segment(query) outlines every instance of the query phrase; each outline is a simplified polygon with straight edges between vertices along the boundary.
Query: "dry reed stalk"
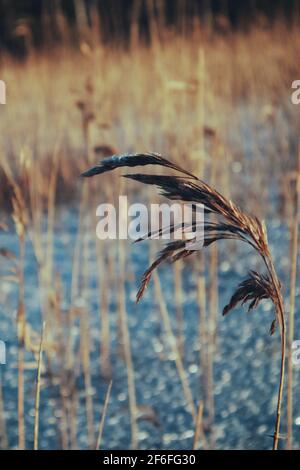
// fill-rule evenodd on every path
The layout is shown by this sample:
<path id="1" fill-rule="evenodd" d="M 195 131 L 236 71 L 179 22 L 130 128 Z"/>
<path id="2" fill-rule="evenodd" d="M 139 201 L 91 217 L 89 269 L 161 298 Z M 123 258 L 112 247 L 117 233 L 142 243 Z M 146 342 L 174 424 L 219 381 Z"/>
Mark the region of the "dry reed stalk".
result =
<path id="1" fill-rule="evenodd" d="M 197 123 L 199 134 L 199 146 L 201 153 L 201 158 L 198 159 L 198 164 L 196 168 L 196 172 L 201 178 L 204 174 L 205 163 L 204 152 L 204 133 L 203 131 L 205 122 L 205 90 L 206 70 L 206 66 L 205 61 L 206 57 L 203 48 L 200 48 L 198 53 L 197 60 L 197 76 L 200 77 L 200 83 L 199 90 L 197 94 L 197 104 L 198 110 L 197 119 Z"/>
<path id="2" fill-rule="evenodd" d="M 87 185 L 83 184 L 81 189 L 81 193 L 78 228 L 74 261 L 72 275 L 72 285 L 71 289 L 72 297 L 72 301 L 79 293 L 79 280 L 81 271 L 80 268 L 80 248 L 84 231 L 84 222 L 89 226 L 89 217 L 86 218 L 91 200 Z M 91 164 L 92 160 L 92 155 L 90 138 L 89 133 L 89 126 L 94 117 L 93 113 L 90 109 L 90 105 L 87 100 L 77 102 L 76 104 L 81 114 L 81 123 L 84 145 L 84 159 Z M 79 5 L 83 3 L 79 0 Z M 92 91 L 93 93 L 93 87 L 91 84 Z M 80 12 L 81 7 L 78 7 Z M 75 273 L 73 276 L 73 270 Z"/>
<path id="3" fill-rule="evenodd" d="M 212 430 L 215 418 L 214 387 L 214 359 L 216 344 L 216 325 L 218 306 L 218 291 L 217 270 L 218 254 L 216 245 L 213 245 L 210 253 L 209 266 L 209 271 L 210 279 L 208 299 L 209 301 L 209 313 L 207 321 L 207 406 L 209 417 L 209 423 Z M 214 448 L 214 444 L 213 431 L 211 437 L 211 447 Z"/>
<path id="4" fill-rule="evenodd" d="M 275 425 L 273 440 L 273 450 L 278 448 L 284 380 L 286 345 L 286 324 L 284 306 L 281 290 L 281 285 L 275 270 L 268 243 L 265 224 L 256 217 L 243 212 L 232 201 L 228 200 L 206 183 L 187 171 L 158 154 L 152 153 L 147 154 L 117 155 L 105 159 L 98 165 L 84 172 L 82 176 L 89 177 L 107 172 L 120 167 L 130 167 L 150 165 L 156 165 L 179 171 L 182 176 L 172 176 L 141 174 L 128 174 L 124 177 L 146 184 L 157 186 L 163 195 L 169 199 L 202 204 L 205 208 L 206 213 L 212 213 L 219 217 L 217 222 L 204 222 L 204 237 L 203 247 L 207 247 L 221 239 L 243 241 L 253 248 L 259 255 L 268 273 L 263 275 L 253 271 L 249 273 L 249 277 L 238 286 L 229 303 L 223 310 L 223 316 L 240 303 L 250 302 L 249 310 L 255 309 L 261 300 L 268 298 L 272 300 L 275 311 L 275 317 L 271 325 L 270 331 L 272 335 L 279 324 L 281 343 L 281 361 Z M 167 260 L 178 261 L 194 254 L 198 250 L 191 249 L 191 241 L 183 240 L 170 241 L 160 253 L 158 257 L 144 273 L 137 295 L 137 301 L 140 300 L 151 278 L 153 271 L 162 263 Z M 148 235 L 140 240 L 151 237 L 151 231 Z M 193 228 L 197 229 L 197 225 L 193 224 Z M 174 224 L 170 227 L 174 229 Z"/>
<path id="5" fill-rule="evenodd" d="M 34 432 L 34 450 L 38 450 L 39 427 L 39 419 L 40 399 L 41 377 L 42 359 L 43 345 L 45 329 L 45 322 L 43 322 L 41 333 L 41 336 L 39 349 L 38 362 L 37 373 L 36 386 L 35 409 Z"/>
<path id="6" fill-rule="evenodd" d="M 212 244 L 210 252 L 209 263 L 209 274 L 210 278 L 209 291 L 209 328 L 210 340 L 212 351 L 213 356 L 214 352 L 213 350 L 216 346 L 217 318 L 217 313 L 219 308 L 218 301 L 218 248 L 217 244 Z M 213 154 L 211 162 L 211 183 L 214 188 L 217 181 L 217 166 L 223 163 L 218 160 L 218 149 L 219 145 L 218 138 L 215 134 L 214 138 L 214 142 L 212 150 Z M 214 225 L 217 221 L 215 214 L 211 214 L 211 221 Z"/>
<path id="7" fill-rule="evenodd" d="M 83 221 L 86 208 L 87 192 L 85 184 L 82 189 L 80 203 L 78 222 L 78 226 L 73 254 L 71 286 L 71 307 L 68 313 L 68 328 L 69 334 L 67 340 L 65 357 L 66 359 L 66 370 L 74 377 L 76 376 L 74 358 L 74 315 L 73 308 L 80 293 L 81 254 L 81 247 L 83 235 Z M 67 427 L 64 433 L 64 442 L 69 442 L 69 436 L 70 438 L 70 445 L 71 449 L 77 449 L 77 411 L 78 401 L 76 391 L 73 391 L 70 396 L 66 396 L 65 387 L 61 387 L 61 394 L 62 406 L 65 410 L 64 417 Z"/>
<path id="8" fill-rule="evenodd" d="M 93 398 L 91 394 L 92 388 L 92 384 L 90 362 L 90 339 L 89 316 L 88 311 L 83 311 L 83 313 L 80 317 L 81 335 L 80 344 L 81 342 L 81 348 L 82 362 L 84 378 L 86 398 L 86 414 L 87 418 L 88 440 L 89 448 L 94 448 L 94 421 Z M 83 246 L 82 281 L 82 296 L 88 305 L 88 296 L 87 294 L 89 286 L 89 269 L 88 265 L 89 253 L 89 240 L 88 235 L 91 222 L 90 217 L 87 216 L 85 220 L 86 226 L 81 228 L 86 228 L 86 234 L 83 240 Z M 87 193 L 86 203 L 88 203 L 90 199 Z"/>
<path id="9" fill-rule="evenodd" d="M 87 185 L 83 184 L 82 188 L 80 204 L 78 228 L 74 254 L 72 273 L 71 298 L 72 306 L 80 294 L 87 302 L 86 293 L 88 286 L 88 239 L 82 235 L 89 232 L 91 222 L 88 211 L 91 201 Z M 87 312 L 83 311 L 80 317 L 80 348 L 85 388 L 85 397 L 87 428 L 88 447 L 93 449 L 94 443 L 94 417 L 92 391 L 92 384 L 90 367 L 89 332 Z M 89 126 L 94 117 L 93 113 L 90 109 L 88 101 L 77 102 L 77 106 L 81 113 L 82 131 L 83 133 L 85 158 L 88 162 L 92 162 L 92 156 L 89 132 Z M 77 444 L 77 394 L 74 388 L 68 404 L 70 425 L 71 443 L 72 448 L 76 448 Z M 71 333 L 68 342 L 67 356 L 68 370 L 74 374 L 73 343 L 73 338 Z M 86 88 L 88 94 L 93 94 L 93 83 L 87 83 Z M 74 320 L 71 311 L 69 319 L 72 326 Z M 81 269 L 81 262 L 83 259 L 83 269 Z M 83 249 L 81 253 L 81 245 L 83 245 Z"/>
<path id="10" fill-rule="evenodd" d="M 32 165 L 30 169 L 30 174 L 29 195 L 29 202 L 31 217 L 31 224 L 32 228 L 30 232 L 35 254 L 40 266 L 43 266 L 43 256 L 44 254 L 42 244 L 42 237 L 40 236 L 42 232 L 42 213 L 41 200 L 39 188 L 39 183 L 41 179 L 40 168 L 36 165 Z"/>
<path id="11" fill-rule="evenodd" d="M 83 203 L 83 195 L 84 189 L 82 189 L 82 195 L 80 203 L 78 222 L 78 226 L 74 248 L 73 255 L 72 271 L 71 288 L 71 303 L 73 306 L 79 293 L 79 281 L 80 277 L 81 259 L 81 254 L 82 232 L 82 222 L 85 209 L 85 205 Z"/>
<path id="12" fill-rule="evenodd" d="M 205 408 L 208 414 L 210 426 L 212 426 L 214 419 L 214 414 L 213 365 L 214 355 L 213 338 L 214 332 L 216 300 L 215 298 L 216 292 L 214 283 L 216 270 L 217 255 L 216 251 L 209 257 L 209 264 L 210 284 L 207 291 L 205 272 L 205 254 L 201 252 L 199 258 L 196 262 L 196 266 L 198 279 L 197 288 L 197 293 L 199 312 L 200 364 L 202 368 L 202 381 L 205 400 Z M 197 58 L 197 71 L 200 78 L 200 82 L 197 95 L 198 112 L 197 117 L 197 123 L 201 156 L 198 160 L 196 168 L 196 173 L 203 178 L 208 161 L 205 158 L 205 127 L 206 105 L 205 99 L 207 95 L 206 82 L 207 73 L 206 66 L 206 53 L 204 49 L 200 47 Z M 215 160 L 212 156 L 212 182 L 215 178 Z"/>
<path id="13" fill-rule="evenodd" d="M 182 387 L 184 396 L 187 404 L 188 409 L 194 421 L 195 421 L 196 417 L 196 411 L 192 394 L 189 384 L 187 375 L 185 371 L 184 366 L 180 352 L 178 348 L 176 338 L 173 333 L 170 318 L 166 304 L 163 296 L 161 287 L 158 275 L 155 273 L 153 278 L 154 280 L 154 285 L 156 296 L 158 302 L 163 324 L 164 326 L 175 361 Z"/>
<path id="14" fill-rule="evenodd" d="M 182 358 L 184 357 L 184 329 L 183 306 L 183 300 L 182 277 L 182 264 L 183 263 L 179 262 L 174 265 L 174 279 L 175 299 L 176 313 L 177 331 L 176 333 L 178 345 L 178 349 Z"/>
<path id="15" fill-rule="evenodd" d="M 137 408 L 135 386 L 135 377 L 133 364 L 130 345 L 130 336 L 129 332 L 125 300 L 125 289 L 124 282 L 121 282 L 118 299 L 119 307 L 119 313 L 121 332 L 122 344 L 125 358 L 127 373 L 129 404 L 131 428 L 131 445 L 132 449 L 138 449 L 138 433 Z M 118 250 L 118 254 L 120 269 L 120 274 L 122 279 L 125 280 L 125 255 L 122 241 L 119 241 Z"/>
<path id="16" fill-rule="evenodd" d="M 74 349 L 75 338 L 76 336 L 74 329 L 74 320 L 75 314 L 73 308 L 68 309 L 68 326 L 69 336 L 66 347 L 66 367 L 69 377 L 71 377 L 74 385 L 74 388 L 70 394 L 68 390 L 68 381 L 66 381 L 65 390 L 66 391 L 64 395 L 66 399 L 68 423 L 68 433 L 70 436 L 70 443 L 71 449 L 77 449 L 77 417 L 78 399 L 77 392 L 75 387 L 76 379 L 80 372 L 77 367 L 81 362 L 80 357 L 78 358 L 76 357 L 76 353 Z"/>
<path id="17" fill-rule="evenodd" d="M 68 413 L 69 409 L 68 405 L 68 401 L 66 397 L 65 387 L 64 380 L 64 370 L 63 372 L 62 370 L 60 379 L 59 384 L 60 404 L 61 402 L 60 409 L 61 414 L 59 427 L 61 442 L 61 446 L 62 450 L 67 450 L 69 447 L 69 435 L 68 430 L 69 432 L 68 423 Z"/>
<path id="18" fill-rule="evenodd" d="M 298 254 L 299 222 L 300 173 L 300 145 L 299 143 L 298 154 L 298 165 L 295 185 L 296 183 L 296 190 L 291 230 L 291 262 L 290 285 L 290 305 L 288 319 L 288 354 L 287 395 L 287 449 L 291 450 L 293 447 L 293 371 L 292 348 L 294 337 L 294 325 L 295 303 L 297 268 Z"/>
<path id="19" fill-rule="evenodd" d="M 102 244 L 97 240 L 95 244 L 97 264 L 98 267 L 99 301 L 100 333 L 100 366 L 103 377 L 110 378 L 112 374 L 112 370 L 110 358 L 110 329 L 109 314 L 110 278 L 113 271 L 113 267 L 107 271 L 107 259 L 102 249 Z M 92 207 L 97 208 L 97 193 L 95 190 L 93 200 L 94 202 Z M 94 214 L 93 221 L 95 227 L 97 223 L 96 212 L 94 209 Z M 111 195 L 111 189 L 105 191 L 109 201 Z M 108 253 L 108 264 L 112 264 L 110 260 L 110 256 Z"/>
<path id="20" fill-rule="evenodd" d="M 209 423 L 212 431 L 211 434 L 211 443 L 210 441 L 211 449 L 215 447 L 213 427 L 215 419 L 214 381 L 214 359 L 216 346 L 217 330 L 217 315 L 219 307 L 218 302 L 218 248 L 217 244 L 212 244 L 209 256 L 209 277 L 208 300 L 209 309 L 208 314 L 208 321 L 207 330 L 208 334 L 207 359 L 208 357 L 207 366 L 207 405 L 209 416 Z M 217 177 L 217 154 L 214 150 L 211 162 L 211 181 L 213 186 L 215 185 Z M 210 218 L 212 225 L 217 222 L 215 214 L 210 214 Z M 215 142 L 216 137 L 214 139 Z"/>
<path id="21" fill-rule="evenodd" d="M 217 328 L 217 314 L 219 306 L 218 303 L 218 251 L 216 248 L 217 245 L 212 245 L 209 260 L 209 272 L 210 278 L 208 298 L 209 300 L 209 329 L 211 340 L 212 347 L 215 348 L 216 344 Z"/>
<path id="22" fill-rule="evenodd" d="M 101 444 L 104 427 L 105 420 L 107 412 L 110 396 L 112 385 L 112 381 L 110 381 L 106 394 L 104 404 L 100 422 L 99 425 L 97 441 L 96 446 L 96 450 L 100 450 L 100 446 Z"/>
<path id="23" fill-rule="evenodd" d="M 69 443 L 69 434 L 70 436 L 70 445 L 71 449 L 77 449 L 77 414 L 72 412 L 76 409 L 76 404 L 73 403 L 74 398 L 74 394 L 68 395 L 65 391 L 64 383 L 61 379 L 60 394 L 61 402 L 61 406 L 64 411 L 62 420 L 65 425 L 65 427 L 62 432 L 62 441 L 64 444 L 67 443 L 66 449 L 68 449 Z M 73 374 L 70 376 L 74 377 L 75 375 L 74 369 L 75 369 L 74 361 L 73 342 L 73 308 L 68 309 L 67 322 L 68 335 L 66 339 L 65 354 L 65 368 L 68 374 Z M 71 303 L 72 301 L 72 291 L 71 293 Z M 72 278 L 73 276 L 73 270 L 72 272 Z"/>
<path id="24" fill-rule="evenodd" d="M 57 274 L 55 277 L 55 292 L 53 302 L 54 317 L 56 322 L 54 330 L 56 334 L 57 344 L 57 356 L 62 358 L 63 365 L 67 362 L 67 357 L 63 330 L 64 324 L 61 307 L 62 288 L 61 281 L 61 277 Z M 61 445 L 62 449 L 68 449 L 69 445 L 68 428 L 68 413 L 67 398 L 68 394 L 66 390 L 66 368 L 61 365 L 59 373 L 59 384 L 60 406 L 60 411 L 61 413 L 59 429 L 61 437 Z"/>
<path id="25" fill-rule="evenodd" d="M 24 352 L 23 347 L 19 344 L 18 357 L 18 446 L 19 450 L 25 450 L 25 432 L 24 409 Z"/>
<path id="26" fill-rule="evenodd" d="M 118 286 L 119 282 L 120 283 L 124 291 L 120 291 L 118 298 L 117 321 L 118 352 L 123 359 L 128 357 L 130 364 L 131 362 L 131 358 L 130 343 L 129 341 L 129 346 L 125 345 L 125 338 L 123 334 L 124 327 L 128 331 L 127 317 L 126 304 L 126 294 L 124 284 L 125 284 L 126 274 L 125 263 L 126 265 L 126 257 L 124 243 L 122 240 L 118 243 L 116 256 L 114 259 L 113 263 L 114 272 L 116 272 L 116 264 L 120 267 L 119 276 L 114 276 Z M 123 225 L 125 221 L 127 215 L 124 213 L 120 213 L 120 224 Z M 121 182 L 119 190 L 121 195 L 124 186 L 124 182 Z M 125 352 L 125 348 L 129 348 L 129 351 Z"/>
<path id="27" fill-rule="evenodd" d="M 74 389 L 71 399 L 67 401 L 68 409 L 69 423 L 70 441 L 70 445 L 71 449 L 77 449 L 78 445 L 77 440 L 77 431 L 78 427 L 77 418 L 78 403 L 79 399 L 78 398 L 78 394 L 76 389 Z"/>
<path id="28" fill-rule="evenodd" d="M 8 443 L 6 427 L 5 414 L 4 415 L 5 410 L 3 396 L 2 378 L 1 367 L 0 369 L 0 441 L 1 449 L 8 449 Z"/>
<path id="29" fill-rule="evenodd" d="M 49 292 L 51 289 L 53 278 L 53 252 L 54 246 L 53 237 L 54 233 L 55 213 L 55 201 L 57 186 L 57 182 L 59 162 L 60 136 L 55 143 L 51 164 L 50 177 L 48 190 L 47 213 L 47 233 L 46 256 L 47 276 L 47 291 Z"/>
<path id="30" fill-rule="evenodd" d="M 214 330 L 212 327 L 210 318 L 208 318 L 207 323 L 207 342 L 206 340 L 207 348 L 207 367 L 206 371 L 207 377 L 206 376 L 207 390 L 206 394 L 207 398 L 207 406 L 209 421 L 209 425 L 212 431 L 215 419 L 215 411 L 214 388 L 214 354 L 215 350 L 214 339 L 215 338 L 214 334 Z M 210 438 L 212 438 L 211 447 L 214 448 L 213 431 Z M 210 309 L 210 317 L 211 315 L 211 307 Z"/>
<path id="31" fill-rule="evenodd" d="M 92 386 L 90 366 L 89 336 L 88 314 L 86 311 L 82 311 L 82 314 L 80 318 L 80 345 L 82 361 L 85 389 L 86 414 L 87 424 L 88 438 L 88 442 L 89 448 L 93 448 L 94 444 L 94 422 L 93 403 L 93 399 L 91 394 Z"/>
<path id="32" fill-rule="evenodd" d="M 130 343 L 130 336 L 126 306 L 126 293 L 125 289 L 126 267 L 125 269 L 126 261 L 126 255 L 123 241 L 119 239 L 117 254 L 117 258 L 119 266 L 119 275 L 120 285 L 118 299 L 118 317 L 117 321 L 118 333 L 120 344 L 120 352 L 124 357 L 126 365 L 128 390 L 129 406 L 131 429 L 131 449 L 138 449 L 138 419 L 135 384 L 135 376 Z M 120 193 L 121 195 L 124 184 L 122 181 L 119 188 Z M 121 223 L 126 216 L 124 213 L 120 213 Z M 111 191 L 109 194 L 112 195 Z"/>
<path id="33" fill-rule="evenodd" d="M 21 154 L 22 176 L 21 180 L 23 187 L 20 186 L 23 196 L 28 187 L 29 193 L 29 201 L 28 214 L 30 214 L 30 226 L 28 226 L 28 234 L 32 242 L 38 266 L 38 281 L 41 291 L 45 293 L 45 298 L 41 298 L 41 303 L 42 317 L 50 324 L 49 333 L 56 330 L 53 321 L 53 317 L 50 313 L 50 305 L 52 293 L 53 249 L 53 239 L 55 208 L 55 203 L 56 187 L 58 168 L 58 153 L 60 146 L 60 137 L 56 141 L 51 159 L 50 178 L 49 185 L 43 188 L 44 177 L 40 165 L 33 164 L 33 159 L 32 155 Z M 46 202 L 47 204 L 47 230 L 46 257 L 43 243 L 43 215 Z M 47 355 L 49 374 L 51 380 L 53 380 L 52 365 L 51 348 L 44 350 Z M 50 341 L 56 342 L 52 337 Z M 25 199 L 23 203 L 25 208 Z"/>
<path id="34" fill-rule="evenodd" d="M 200 349 L 199 352 L 199 361 L 202 372 L 202 387 L 205 397 L 204 408 L 210 408 L 206 405 L 208 398 L 208 383 L 207 379 L 208 375 L 207 373 L 208 365 L 208 337 L 207 330 L 206 307 L 206 290 L 205 267 L 205 259 L 204 252 L 201 252 L 199 258 L 199 269 L 202 264 L 202 269 L 197 270 L 198 279 L 197 286 L 197 301 L 199 317 L 199 325 L 198 332 Z"/>
<path id="35" fill-rule="evenodd" d="M 83 184 L 81 195 L 78 222 L 78 226 L 73 255 L 71 289 L 71 305 L 74 306 L 78 297 L 79 297 L 81 288 L 80 281 L 82 273 L 81 264 L 82 248 L 84 228 L 84 218 L 88 202 L 87 186 Z M 70 443 L 71 449 L 77 449 L 77 415 L 78 399 L 76 390 L 73 390 L 70 396 L 66 398 L 65 387 L 63 387 L 62 394 L 62 399 L 63 407 L 66 411 L 67 426 L 66 435 L 68 442 L 70 436 Z M 68 325 L 69 335 L 67 340 L 66 353 L 66 369 L 74 377 L 76 376 L 74 358 L 74 323 L 74 317 L 73 308 L 69 308 Z M 92 447 L 94 439 L 91 424 L 91 401 L 88 395 L 86 397 L 86 408 L 89 446 Z M 82 360 L 85 360 L 84 370 L 86 374 L 86 346 L 84 346 L 82 353 Z M 82 348 L 82 341 L 85 338 L 80 338 L 80 343 Z M 86 380 L 88 380 L 85 375 L 85 389 L 86 387 Z M 85 243 L 83 248 L 86 249 Z"/>
<path id="36" fill-rule="evenodd" d="M 20 252 L 19 257 L 20 261 L 19 270 L 19 300 L 17 316 L 18 344 L 18 432 L 19 440 L 18 445 L 19 449 L 25 449 L 25 430 L 24 407 L 24 372 L 25 366 L 24 362 L 25 348 L 25 336 L 26 320 L 25 316 L 24 293 L 25 288 L 24 277 L 25 249 L 25 241 L 22 223 L 19 229 L 19 242 Z"/>
<path id="37" fill-rule="evenodd" d="M 105 261 L 102 256 L 101 261 L 98 256 L 99 266 L 102 266 L 101 272 L 102 274 L 100 282 L 101 282 L 100 289 L 100 306 L 99 310 L 101 313 L 100 318 L 101 322 L 100 343 L 100 358 L 101 370 L 104 377 L 110 377 L 112 373 L 112 370 L 110 358 L 110 334 L 109 311 L 109 283 L 104 275 L 105 269 Z"/>
<path id="38" fill-rule="evenodd" d="M 203 449 L 206 449 L 206 441 L 204 432 L 203 427 L 203 402 L 199 401 L 197 414 L 195 431 L 194 436 L 193 446 L 193 450 L 198 450 L 200 442 L 199 443 L 200 439 L 202 439 L 202 443 Z"/>

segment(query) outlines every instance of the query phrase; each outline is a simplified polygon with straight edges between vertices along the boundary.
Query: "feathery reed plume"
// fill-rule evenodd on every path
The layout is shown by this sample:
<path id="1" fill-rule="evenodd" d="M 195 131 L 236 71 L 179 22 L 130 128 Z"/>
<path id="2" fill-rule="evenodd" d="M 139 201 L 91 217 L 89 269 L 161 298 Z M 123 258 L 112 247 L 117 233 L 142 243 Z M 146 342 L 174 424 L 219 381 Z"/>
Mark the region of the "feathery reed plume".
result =
<path id="1" fill-rule="evenodd" d="M 281 365 L 275 427 L 273 438 L 273 449 L 277 450 L 278 446 L 284 379 L 286 340 L 286 327 L 284 305 L 281 290 L 281 285 L 274 267 L 268 243 L 265 225 L 256 217 L 244 212 L 230 200 L 226 198 L 213 188 L 189 172 L 156 153 L 145 153 L 147 154 L 117 155 L 105 159 L 98 165 L 81 174 L 88 177 L 107 172 L 120 167 L 128 167 L 143 166 L 151 164 L 166 167 L 178 171 L 185 176 L 176 176 L 153 175 L 143 174 L 126 174 L 125 177 L 150 185 L 158 186 L 161 194 L 169 199 L 203 204 L 206 213 L 212 213 L 217 217 L 216 221 L 204 223 L 204 247 L 223 239 L 232 239 L 245 242 L 255 249 L 263 261 L 267 271 L 265 276 L 252 271 L 249 278 L 239 285 L 231 300 L 222 313 L 227 314 L 232 308 L 240 302 L 244 303 L 251 300 L 250 309 L 255 308 L 262 299 L 271 298 L 275 308 L 275 318 L 271 326 L 270 332 L 273 333 L 277 324 L 280 328 L 281 342 Z M 152 272 L 163 262 L 167 260 L 174 261 L 185 258 L 197 251 L 189 249 L 190 240 L 176 240 L 167 244 L 156 259 L 144 274 L 137 296 L 137 301 L 140 300 L 151 278 Z"/>
<path id="2" fill-rule="evenodd" d="M 198 450 L 199 446 L 200 437 L 202 437 L 203 442 L 202 444 L 204 448 L 205 446 L 205 437 L 203 429 L 203 403 L 201 400 L 198 405 L 198 409 L 196 422 L 196 426 L 194 435 L 193 446 L 193 450 Z"/>
<path id="3" fill-rule="evenodd" d="M 261 300 L 270 298 L 275 304 L 276 300 L 276 292 L 268 275 L 262 275 L 254 271 L 250 271 L 248 278 L 240 283 L 237 289 L 231 298 L 229 304 L 224 307 L 223 311 L 223 315 L 227 315 L 239 302 L 243 305 L 249 301 L 251 302 L 248 308 L 248 312 L 257 307 Z M 276 317 L 272 323 L 270 328 L 270 332 L 271 336 L 274 332 L 276 327 Z"/>
<path id="4" fill-rule="evenodd" d="M 193 175 L 179 166 L 170 162 L 165 158 L 160 155 L 155 153 L 142 154 L 136 153 L 138 154 L 124 155 L 114 155 L 110 157 L 103 159 L 100 164 L 93 167 L 83 173 L 82 172 L 82 176 L 89 177 L 107 172 L 120 167 L 130 167 L 152 165 L 158 165 L 171 168 L 179 171 L 191 177 L 195 177 Z"/>

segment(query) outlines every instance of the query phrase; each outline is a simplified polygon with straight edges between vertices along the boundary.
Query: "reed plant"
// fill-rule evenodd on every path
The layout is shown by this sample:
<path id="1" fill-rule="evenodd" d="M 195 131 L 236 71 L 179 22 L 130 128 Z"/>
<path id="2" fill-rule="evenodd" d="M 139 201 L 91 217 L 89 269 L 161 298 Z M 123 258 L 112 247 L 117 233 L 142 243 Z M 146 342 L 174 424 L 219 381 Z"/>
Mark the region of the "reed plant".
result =
<path id="1" fill-rule="evenodd" d="M 269 299 L 273 302 L 275 315 L 270 328 L 270 334 L 273 334 L 278 324 L 281 338 L 281 362 L 275 425 L 273 440 L 273 450 L 277 450 L 280 433 L 281 412 L 284 386 L 285 358 L 286 354 L 286 324 L 284 303 L 281 291 L 281 285 L 274 266 L 268 242 L 265 224 L 256 217 L 242 210 L 234 203 L 223 196 L 216 190 L 185 169 L 156 153 L 147 153 L 143 154 L 136 154 L 116 155 L 105 159 L 97 165 L 82 173 L 82 177 L 90 177 L 103 174 L 121 167 L 130 167 L 154 165 L 163 167 L 180 172 L 181 176 L 170 176 L 140 173 L 123 175 L 127 178 L 149 185 L 154 185 L 159 188 L 161 194 L 169 199 L 203 204 L 206 213 L 214 216 L 213 220 L 205 221 L 203 247 L 207 247 L 220 240 L 233 240 L 245 242 L 255 250 L 263 262 L 266 272 L 262 274 L 252 270 L 246 279 L 240 283 L 230 300 L 223 310 L 223 315 L 227 315 L 237 305 L 249 302 L 249 310 L 256 308 L 262 299 Z M 140 301 L 155 269 L 164 262 L 168 260 L 172 262 L 185 259 L 198 251 L 190 248 L 190 240 L 183 239 L 169 242 L 148 269 L 144 272 L 137 295 L 137 301 Z M 203 228 L 193 221 L 192 227 L 196 232 Z M 149 238 L 154 234 L 150 231 L 147 235 L 139 239 L 139 241 Z M 176 227 L 173 223 L 170 227 L 172 233 Z M 163 233 L 161 228 L 159 234 Z"/>

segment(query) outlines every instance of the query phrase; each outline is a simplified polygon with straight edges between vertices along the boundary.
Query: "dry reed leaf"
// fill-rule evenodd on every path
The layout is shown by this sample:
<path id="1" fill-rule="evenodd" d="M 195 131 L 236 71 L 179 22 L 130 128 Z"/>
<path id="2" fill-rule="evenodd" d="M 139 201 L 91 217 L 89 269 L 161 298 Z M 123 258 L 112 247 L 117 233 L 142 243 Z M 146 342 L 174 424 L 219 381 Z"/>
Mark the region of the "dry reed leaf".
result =
<path id="1" fill-rule="evenodd" d="M 179 166 L 170 162 L 170 161 L 163 157 L 159 154 L 155 153 L 139 154 L 134 154 L 114 155 L 108 158 L 103 159 L 98 165 L 88 170 L 81 175 L 85 177 L 89 177 L 107 172 L 120 167 L 130 167 L 150 165 L 158 165 L 170 168 L 181 172 L 193 178 L 197 178 L 190 173 Z"/>
<path id="2" fill-rule="evenodd" d="M 257 307 L 261 300 L 266 299 L 271 299 L 274 303 L 276 300 L 276 293 L 270 279 L 267 275 L 262 275 L 255 271 L 251 271 L 248 278 L 240 283 L 237 289 L 231 298 L 229 304 L 224 307 L 223 311 L 223 315 L 226 315 L 240 303 L 243 305 L 248 302 L 251 302 L 248 308 L 248 312 Z M 272 323 L 270 328 L 270 332 L 271 336 L 275 331 L 276 327 L 276 318 Z"/>

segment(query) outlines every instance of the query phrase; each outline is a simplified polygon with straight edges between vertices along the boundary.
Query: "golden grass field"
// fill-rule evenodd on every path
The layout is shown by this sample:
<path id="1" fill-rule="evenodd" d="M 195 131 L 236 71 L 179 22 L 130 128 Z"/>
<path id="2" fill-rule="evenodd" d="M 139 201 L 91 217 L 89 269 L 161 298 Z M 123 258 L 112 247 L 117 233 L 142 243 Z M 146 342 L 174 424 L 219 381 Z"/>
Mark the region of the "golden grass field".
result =
<path id="1" fill-rule="evenodd" d="M 297 28 L 289 29 L 280 23 L 271 30 L 257 27 L 244 35 L 231 33 L 222 36 L 196 31 L 192 37 L 185 38 L 169 35 L 163 44 L 154 39 L 151 47 L 136 45 L 128 52 L 98 45 L 93 47 L 83 41 L 78 53 L 62 49 L 51 51 L 43 56 L 31 54 L 25 62 L 17 63 L 4 56 L 1 61 L 1 78 L 7 82 L 8 106 L 1 108 L 2 159 L 9 155 L 11 163 L 20 171 L 19 159 L 29 165 L 31 160 L 47 166 L 55 150 L 59 155 L 59 170 L 66 182 L 77 181 L 78 168 L 84 168 L 88 150 L 89 158 L 98 160 L 92 149 L 98 145 L 109 145 L 120 152 L 142 147 L 172 154 L 173 158 L 188 160 L 199 165 L 201 172 L 210 167 L 211 156 L 205 154 L 205 138 L 211 129 L 216 133 L 231 163 L 235 157 L 242 160 L 248 150 L 257 159 L 248 173 L 252 174 L 257 166 L 271 161 L 274 171 L 289 159 L 290 141 L 295 132 L 297 107 L 290 106 L 291 82 L 297 77 L 299 41 Z M 268 146 L 260 151 L 257 133 L 261 128 L 274 133 Z M 89 149 L 85 148 L 82 119 L 87 132 Z M 249 140 L 245 145 L 243 129 L 248 126 Z M 84 113 L 78 107 L 80 102 L 85 106 Z M 281 122 L 282 113 L 289 126 Z"/>

